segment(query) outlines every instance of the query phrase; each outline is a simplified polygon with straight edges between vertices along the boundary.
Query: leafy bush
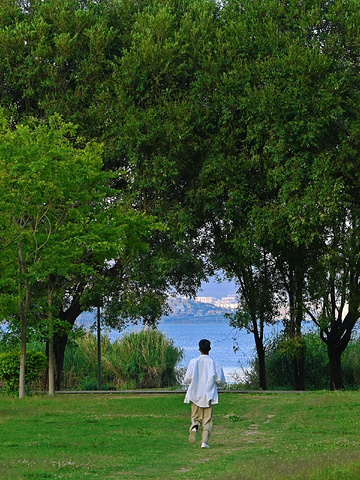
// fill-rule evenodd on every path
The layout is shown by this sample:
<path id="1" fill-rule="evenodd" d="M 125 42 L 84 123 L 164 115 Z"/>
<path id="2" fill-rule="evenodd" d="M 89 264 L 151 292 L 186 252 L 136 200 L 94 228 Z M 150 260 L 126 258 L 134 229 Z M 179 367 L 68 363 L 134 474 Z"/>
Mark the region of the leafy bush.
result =
<path id="1" fill-rule="evenodd" d="M 295 351 L 304 353 L 305 357 L 305 366 L 306 388 L 310 390 L 323 389 L 328 389 L 330 381 L 329 368 L 329 362 L 325 343 L 314 333 L 306 333 L 300 339 L 290 340 L 282 335 L 275 336 L 267 342 L 266 349 L 266 357 L 267 383 L 269 389 L 293 389 L 292 367 L 291 362 Z M 348 345 L 342 356 L 342 369 L 344 384 L 347 388 L 358 388 L 360 381 L 360 339 L 358 338 L 351 341 Z M 259 388 L 259 379 L 257 359 L 253 359 L 251 363 L 251 368 L 246 374 L 246 388 Z"/>
<path id="2" fill-rule="evenodd" d="M 360 339 L 358 338 L 351 341 L 348 345 L 342 356 L 342 368 L 344 384 L 347 388 L 358 388 L 360 384 Z"/>
<path id="3" fill-rule="evenodd" d="M 7 389 L 14 391 L 18 388 L 20 371 L 20 351 L 12 351 L 0 354 L 0 377 L 4 382 Z M 42 352 L 28 351 L 26 354 L 26 366 L 25 377 L 27 384 L 37 380 L 47 367 L 48 364 L 46 356 Z"/>
<path id="4" fill-rule="evenodd" d="M 306 333 L 300 339 L 290 340 L 282 335 L 278 335 L 269 340 L 266 345 L 266 352 L 265 359 L 266 365 L 267 383 L 268 389 L 293 389 L 292 360 L 294 356 L 294 347 L 297 353 L 303 353 L 305 356 L 305 380 L 307 389 L 326 389 L 330 386 L 328 360 L 326 346 L 316 333 Z M 253 359 L 251 366 L 251 370 L 246 373 L 246 381 L 249 387 L 256 388 L 259 386 L 258 377 L 259 377 L 257 359 Z"/>

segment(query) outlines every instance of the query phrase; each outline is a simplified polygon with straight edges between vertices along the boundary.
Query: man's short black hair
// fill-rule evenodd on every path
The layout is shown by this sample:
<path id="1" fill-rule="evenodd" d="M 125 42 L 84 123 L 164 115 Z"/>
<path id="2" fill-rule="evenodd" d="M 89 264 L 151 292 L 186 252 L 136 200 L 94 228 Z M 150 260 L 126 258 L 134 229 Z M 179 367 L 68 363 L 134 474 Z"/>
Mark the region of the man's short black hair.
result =
<path id="1" fill-rule="evenodd" d="M 208 354 L 211 348 L 210 341 L 206 339 L 202 339 L 201 341 L 200 339 L 199 346 L 200 350 L 205 354 Z"/>

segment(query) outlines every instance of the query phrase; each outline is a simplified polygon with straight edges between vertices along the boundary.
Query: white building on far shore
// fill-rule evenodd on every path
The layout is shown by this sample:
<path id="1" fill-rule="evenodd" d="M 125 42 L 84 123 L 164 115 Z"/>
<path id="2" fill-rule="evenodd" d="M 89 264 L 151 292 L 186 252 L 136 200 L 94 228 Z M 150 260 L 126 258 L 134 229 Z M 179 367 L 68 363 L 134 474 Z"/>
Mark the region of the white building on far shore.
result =
<path id="1" fill-rule="evenodd" d="M 200 297 L 196 297 L 195 299 L 197 302 L 209 304 L 215 304 L 215 297 L 207 296 L 198 296 Z"/>
<path id="2" fill-rule="evenodd" d="M 227 296 L 222 298 L 214 302 L 215 306 L 228 309 L 235 310 L 238 308 L 238 304 L 236 299 L 236 295 L 229 295 Z"/>
<path id="3" fill-rule="evenodd" d="M 215 305 L 216 307 L 234 310 L 238 308 L 238 304 L 236 299 L 236 295 L 227 295 L 227 296 L 220 299 L 216 299 L 215 297 L 207 296 L 200 296 L 195 298 L 196 302 L 203 303 Z"/>

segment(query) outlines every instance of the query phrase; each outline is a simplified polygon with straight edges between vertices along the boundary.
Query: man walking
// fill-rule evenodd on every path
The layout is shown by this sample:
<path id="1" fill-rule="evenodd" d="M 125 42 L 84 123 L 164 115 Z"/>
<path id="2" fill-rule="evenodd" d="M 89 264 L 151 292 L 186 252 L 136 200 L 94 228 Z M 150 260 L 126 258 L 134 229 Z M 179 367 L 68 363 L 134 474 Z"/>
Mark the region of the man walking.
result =
<path id="1" fill-rule="evenodd" d="M 223 370 L 209 355 L 211 348 L 209 340 L 204 339 L 199 342 L 200 356 L 190 361 L 184 380 L 184 384 L 190 384 L 187 391 L 184 402 L 191 403 L 191 423 L 189 439 L 190 443 L 194 443 L 200 427 L 202 427 L 202 435 L 201 448 L 209 448 L 208 441 L 211 433 L 213 422 L 213 405 L 218 403 L 218 396 L 217 385 L 221 385 L 225 383 L 225 378 Z"/>

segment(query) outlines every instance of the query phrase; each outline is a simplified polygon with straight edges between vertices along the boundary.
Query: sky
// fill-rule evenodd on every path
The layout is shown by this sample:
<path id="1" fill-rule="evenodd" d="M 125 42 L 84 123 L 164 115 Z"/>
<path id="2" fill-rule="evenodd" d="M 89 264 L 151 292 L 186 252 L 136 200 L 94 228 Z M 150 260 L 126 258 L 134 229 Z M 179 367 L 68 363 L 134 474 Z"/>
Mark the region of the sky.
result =
<path id="1" fill-rule="evenodd" d="M 219 284 L 215 278 L 216 277 L 211 277 L 208 283 L 202 283 L 201 291 L 200 289 L 197 293 L 197 296 L 208 296 L 217 298 L 221 298 L 231 294 L 235 294 L 237 289 L 235 282 L 231 282 L 224 280 Z"/>

